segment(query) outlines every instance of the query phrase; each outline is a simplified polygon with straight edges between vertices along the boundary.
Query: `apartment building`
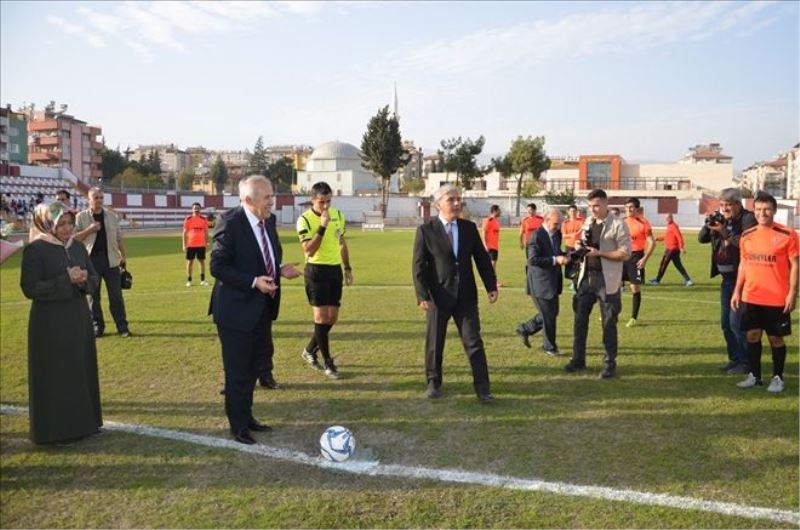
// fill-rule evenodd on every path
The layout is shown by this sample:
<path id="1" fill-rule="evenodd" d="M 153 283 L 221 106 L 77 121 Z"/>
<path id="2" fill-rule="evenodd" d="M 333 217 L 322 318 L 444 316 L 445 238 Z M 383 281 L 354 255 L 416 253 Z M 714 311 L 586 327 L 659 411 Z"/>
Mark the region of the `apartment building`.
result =
<path id="1" fill-rule="evenodd" d="M 0 108 L 0 163 L 8 163 L 27 164 L 28 158 L 27 133 L 27 121 L 25 115 L 21 113 L 12 111 L 10 104 L 4 108 Z"/>
<path id="2" fill-rule="evenodd" d="M 102 176 L 101 168 L 102 132 L 101 127 L 90 125 L 67 113 L 67 105 L 62 104 L 57 111 L 52 100 L 43 110 L 36 110 L 33 104 L 18 110 L 27 118 L 28 140 L 28 163 L 35 165 L 69 169 L 73 174 L 84 180 L 98 179 Z"/>

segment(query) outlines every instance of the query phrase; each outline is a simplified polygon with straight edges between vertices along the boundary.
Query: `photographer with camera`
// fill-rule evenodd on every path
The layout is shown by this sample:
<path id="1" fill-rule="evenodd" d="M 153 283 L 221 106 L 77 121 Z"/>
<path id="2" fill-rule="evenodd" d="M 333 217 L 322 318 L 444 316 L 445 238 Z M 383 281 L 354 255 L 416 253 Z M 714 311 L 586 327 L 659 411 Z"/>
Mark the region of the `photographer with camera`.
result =
<path id="1" fill-rule="evenodd" d="M 617 321 L 621 306 L 621 286 L 624 262 L 631 257 L 629 230 L 624 221 L 609 214 L 607 193 L 601 189 L 595 189 L 587 196 L 590 214 L 582 230 L 581 240 L 575 246 L 577 252 L 572 254 L 571 259 L 581 259 L 581 265 L 577 283 L 577 291 L 573 298 L 573 309 L 575 313 L 574 330 L 573 355 L 571 361 L 565 366 L 565 370 L 571 373 L 586 369 L 586 347 L 589 319 L 593 306 L 597 302 L 601 311 L 605 356 L 604 360 L 605 366 L 600 376 L 604 379 L 614 378 L 616 372 L 617 338 Z"/>
<path id="2" fill-rule="evenodd" d="M 739 241 L 743 232 L 757 224 L 754 214 L 742 206 L 740 189 L 726 188 L 719 195 L 719 210 L 708 215 L 698 235 L 699 242 L 703 244 L 711 243 L 711 278 L 721 274 L 722 279 L 720 290 L 720 323 L 726 343 L 729 362 L 719 369 L 729 374 L 746 374 L 750 371 L 747 358 L 745 333 L 741 330 L 741 314 L 739 310 L 732 309 L 730 304 L 736 283 L 740 257 Z"/>

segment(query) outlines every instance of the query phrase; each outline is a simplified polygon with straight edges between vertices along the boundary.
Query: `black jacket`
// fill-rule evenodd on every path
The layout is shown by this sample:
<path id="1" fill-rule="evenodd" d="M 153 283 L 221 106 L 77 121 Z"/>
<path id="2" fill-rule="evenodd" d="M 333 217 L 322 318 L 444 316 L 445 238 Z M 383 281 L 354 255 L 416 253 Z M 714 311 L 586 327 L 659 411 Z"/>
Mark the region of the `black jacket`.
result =
<path id="1" fill-rule="evenodd" d="M 219 220 L 214 230 L 210 269 L 216 281 L 211 296 L 209 311 L 213 316 L 215 324 L 243 331 L 250 331 L 256 326 L 266 309 L 272 320 L 276 320 L 279 312 L 281 291 L 279 287 L 274 297 L 265 295 L 251 286 L 255 277 L 266 274 L 263 254 L 243 208 L 239 207 L 226 212 Z M 266 231 L 275 255 L 275 283 L 280 286 L 280 266 L 282 258 L 282 250 L 276 231 L 276 219 L 274 215 L 266 219 Z"/>
<path id="2" fill-rule="evenodd" d="M 740 256 L 739 242 L 742 234 L 745 230 L 757 225 L 753 212 L 743 208 L 738 216 L 726 222 L 719 233 L 711 230 L 705 225 L 699 230 L 698 241 L 703 244 L 711 243 L 712 247 L 711 262 L 711 277 L 721 274 L 736 277 Z M 731 271 L 720 271 L 718 265 L 733 266 Z M 723 241 L 728 241 L 728 245 L 723 247 Z"/>
<path id="3" fill-rule="evenodd" d="M 474 261 L 487 292 L 495 291 L 497 282 L 490 258 L 481 240 L 477 227 L 473 222 L 457 219 L 458 233 L 458 259 L 454 255 L 442 222 L 436 217 L 417 228 L 413 252 L 412 271 L 417 301 L 433 301 L 437 307 L 448 310 L 453 309 L 457 304 L 472 305 L 477 304 L 477 290 L 472 263 Z"/>
<path id="4" fill-rule="evenodd" d="M 563 277 L 561 271 L 561 266 L 553 263 L 553 257 L 563 255 L 561 248 L 561 240 L 562 236 L 560 230 L 555 233 L 556 246 L 554 250 L 547 229 L 542 225 L 534 233 L 528 243 L 528 264 L 527 273 L 528 291 L 537 298 L 550 299 L 555 298 L 562 292 L 563 284 Z"/>

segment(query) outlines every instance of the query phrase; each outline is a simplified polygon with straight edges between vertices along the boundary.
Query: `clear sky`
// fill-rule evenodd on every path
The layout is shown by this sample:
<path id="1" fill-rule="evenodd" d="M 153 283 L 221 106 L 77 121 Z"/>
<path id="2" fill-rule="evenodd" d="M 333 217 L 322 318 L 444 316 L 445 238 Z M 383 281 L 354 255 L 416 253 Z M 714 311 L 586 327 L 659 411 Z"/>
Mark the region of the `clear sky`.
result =
<path id="1" fill-rule="evenodd" d="M 391 104 L 396 81 L 403 137 L 432 153 L 444 137 L 486 135 L 486 153 L 503 154 L 517 135 L 545 135 L 549 155 L 617 153 L 629 161 L 677 161 L 695 143 L 720 142 L 738 170 L 755 161 L 769 159 L 799 142 L 800 13 L 797 2 L 464 2 L 219 2 L 0 2 L 0 7 L 0 96 L 4 105 L 68 103 L 70 114 L 102 127 L 109 147 L 171 142 L 183 147 L 201 145 L 215 149 L 251 149 L 260 134 L 267 144 L 316 144 L 335 139 L 359 145 L 368 120 L 382 105 Z"/>

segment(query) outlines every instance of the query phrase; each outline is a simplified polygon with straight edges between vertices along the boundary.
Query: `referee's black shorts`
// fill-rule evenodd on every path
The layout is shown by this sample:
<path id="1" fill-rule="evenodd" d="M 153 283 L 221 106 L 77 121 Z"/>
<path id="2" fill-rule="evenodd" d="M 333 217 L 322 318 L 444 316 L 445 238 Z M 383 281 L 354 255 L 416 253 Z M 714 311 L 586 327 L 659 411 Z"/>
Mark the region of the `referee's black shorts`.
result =
<path id="1" fill-rule="evenodd" d="M 322 306 L 340 306 L 343 284 L 343 273 L 340 265 L 326 265 L 306 264 L 304 272 L 305 288 L 307 297 L 311 306 L 319 307 Z"/>
<path id="2" fill-rule="evenodd" d="M 634 285 L 639 285 L 643 283 L 645 275 L 645 271 L 644 268 L 638 270 L 636 263 L 644 257 L 644 251 L 635 251 L 631 253 L 631 257 L 624 263 L 623 272 L 623 281 L 627 281 Z"/>
<path id="3" fill-rule="evenodd" d="M 746 332 L 755 329 L 762 329 L 768 336 L 779 337 L 791 335 L 791 315 L 784 313 L 782 307 L 768 306 L 743 302 L 740 304 L 741 326 L 741 330 Z"/>

